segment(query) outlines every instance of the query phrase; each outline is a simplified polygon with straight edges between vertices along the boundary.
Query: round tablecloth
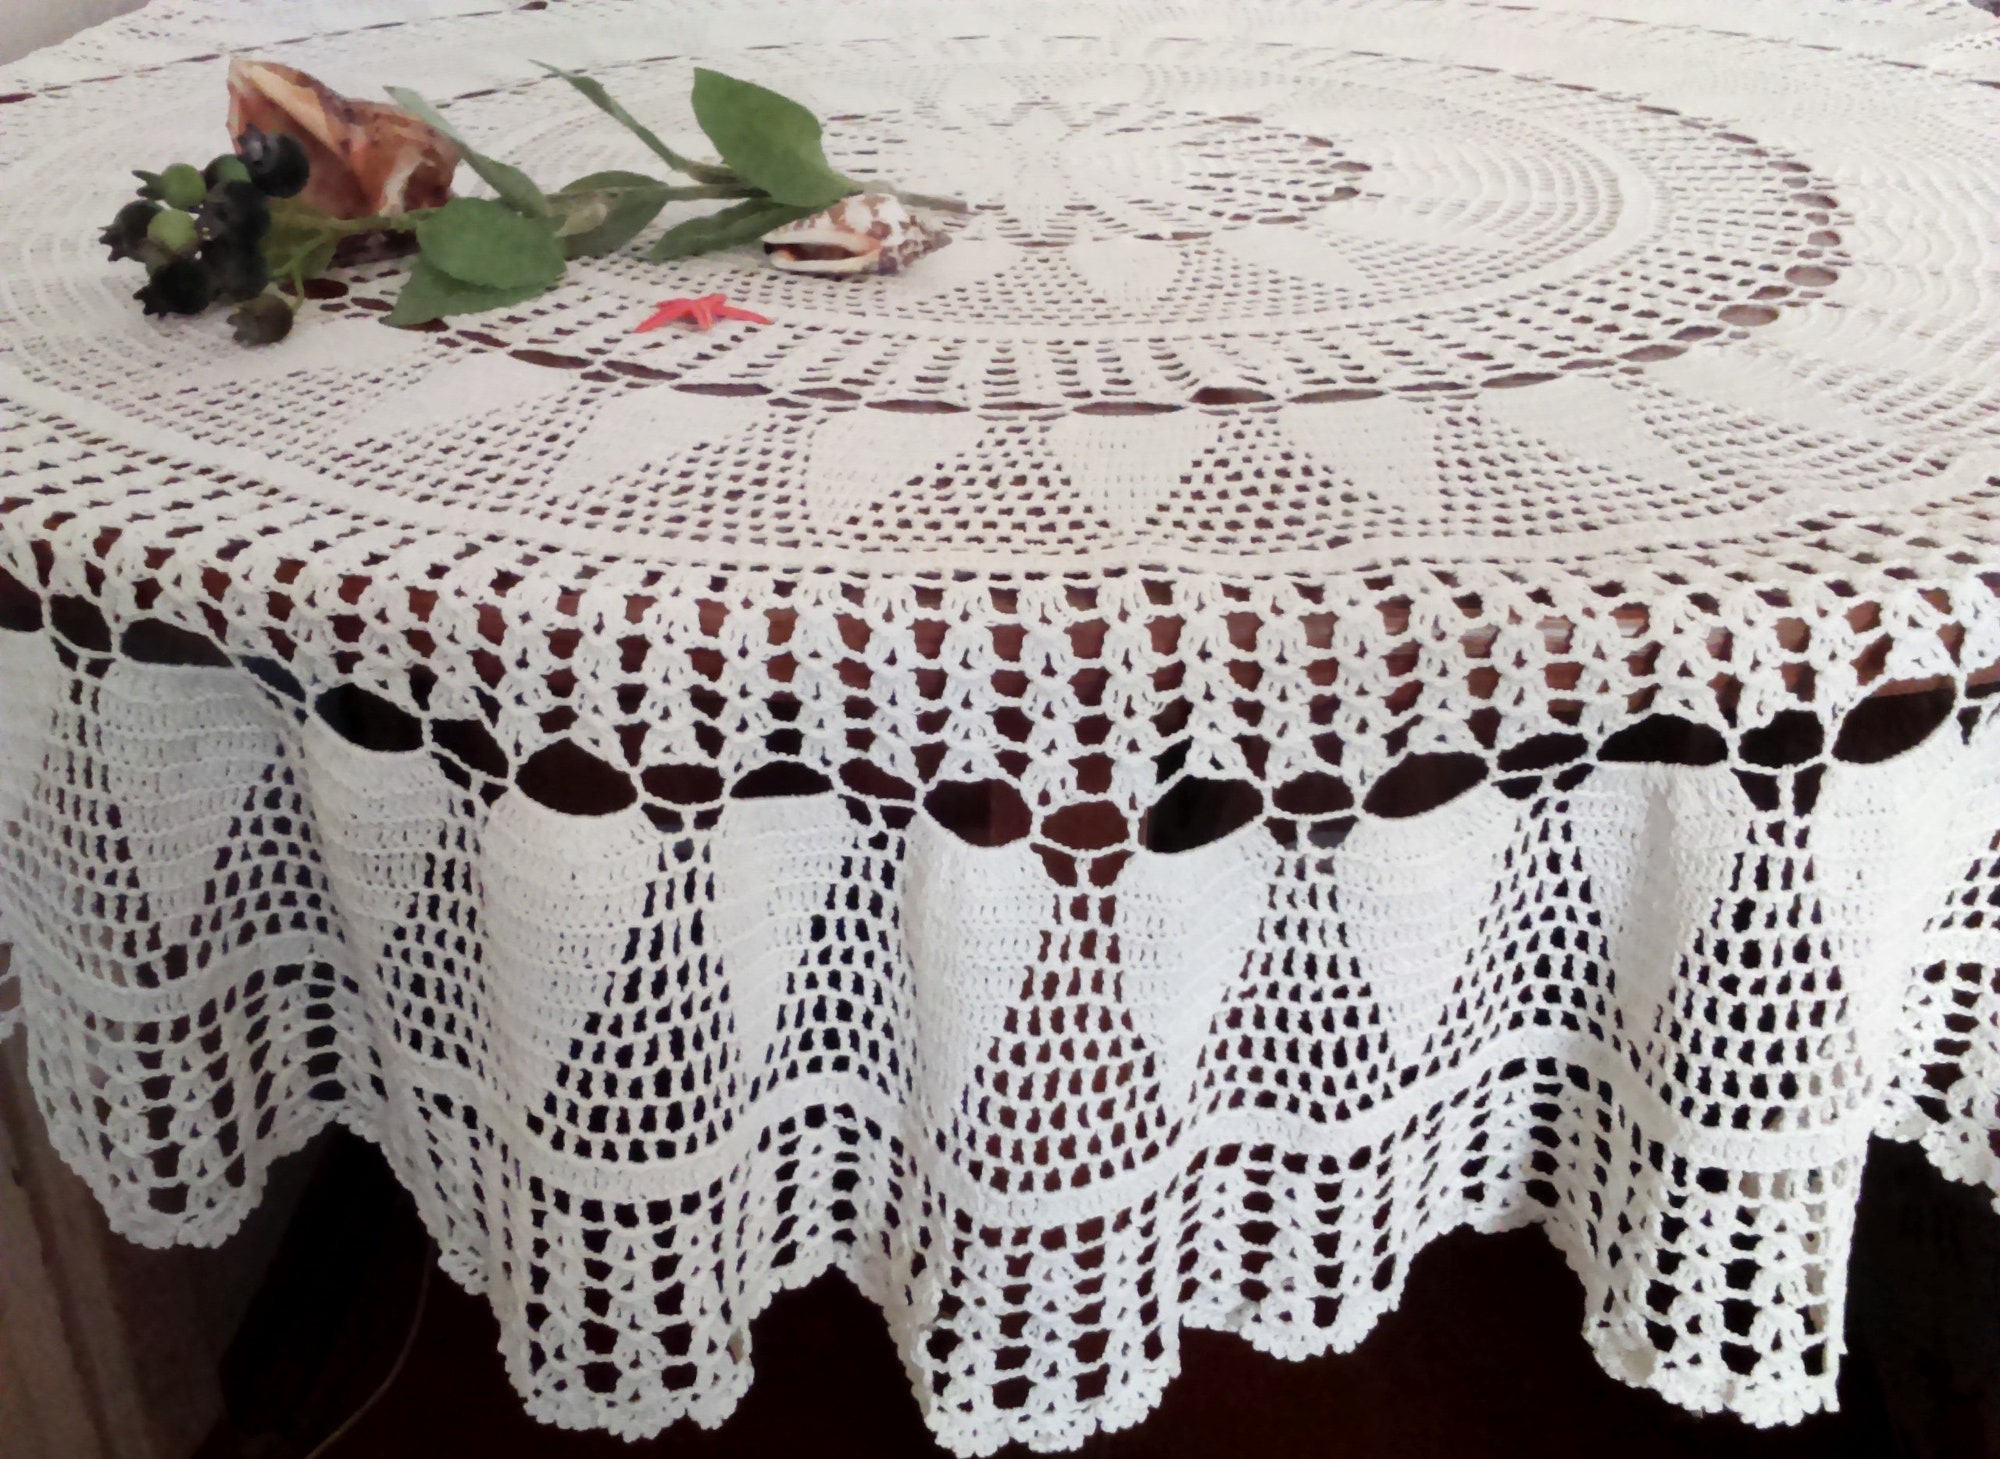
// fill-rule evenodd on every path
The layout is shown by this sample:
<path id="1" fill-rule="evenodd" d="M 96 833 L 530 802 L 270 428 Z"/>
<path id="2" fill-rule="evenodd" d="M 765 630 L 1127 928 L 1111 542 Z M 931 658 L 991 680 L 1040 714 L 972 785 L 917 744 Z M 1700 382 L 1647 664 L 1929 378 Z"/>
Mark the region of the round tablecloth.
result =
<path id="1" fill-rule="evenodd" d="M 2000 1186 L 2000 700 L 2000 304 L 2000 54 L 1990 16 L 1945 0 L 772 4 L 727 0 L 160 0 L 0 76 L 0 920 L 40 1101 L 59 1146 L 137 1241 L 218 1241 L 255 1205 L 269 1163 L 335 1119 L 379 1142 L 416 1198 L 452 1275 L 494 1302 L 512 1375 L 537 1416 L 632 1435 L 727 1415 L 752 1379 L 750 1324 L 776 1291 L 837 1267 L 882 1307 L 934 1431 L 954 1451 L 1064 1447 L 1150 1411 L 1192 1324 L 1292 1357 L 1359 1343 L 1436 1234 L 1539 1223 L 1584 1283 L 1587 1337 L 1608 1371 L 1690 1406 L 1783 1423 L 1834 1402 L 1851 1221 L 1868 1137 L 1919 1139 L 1945 1174 Z M 146 321 L 93 238 L 136 167 L 220 149 L 225 48 L 295 64 L 354 94 L 410 84 L 547 186 L 646 154 L 534 60 L 589 70 L 656 128 L 692 143 L 690 67 L 707 63 L 796 95 L 825 117 L 837 164 L 971 203 L 947 247 L 902 276 L 841 282 L 781 275 L 747 251 L 664 266 L 628 255 L 582 264 L 534 303 L 410 333 L 380 323 L 401 266 L 368 265 L 320 291 L 282 346 L 240 350 L 221 319 Z M 712 291 L 775 321 L 633 335 L 656 300 Z"/>

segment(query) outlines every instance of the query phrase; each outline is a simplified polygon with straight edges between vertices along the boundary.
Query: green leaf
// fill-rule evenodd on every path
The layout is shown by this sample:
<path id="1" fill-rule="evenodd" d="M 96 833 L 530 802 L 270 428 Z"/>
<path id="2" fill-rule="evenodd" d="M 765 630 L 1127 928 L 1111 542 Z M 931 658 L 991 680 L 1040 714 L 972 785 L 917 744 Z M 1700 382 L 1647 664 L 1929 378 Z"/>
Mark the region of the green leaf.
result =
<path id="1" fill-rule="evenodd" d="M 495 201 L 473 198 L 455 198 L 429 214 L 416 227 L 416 237 L 423 255 L 432 265 L 462 282 L 494 289 L 541 288 L 552 283 L 563 274 L 565 256 L 551 220 L 526 217 Z"/>
<path id="2" fill-rule="evenodd" d="M 503 201 L 518 212 L 534 217 L 550 217 L 551 208 L 541 191 L 525 173 L 510 165 L 484 156 L 468 145 L 421 95 L 405 88 L 389 87 L 386 91 L 398 106 L 430 125 L 459 148 L 467 166 L 491 186 Z"/>
<path id="3" fill-rule="evenodd" d="M 419 257 L 385 323 L 398 326 L 412 326 L 449 316 L 477 313 L 525 302 L 544 292 L 545 284 L 503 289 L 469 284 L 442 271 L 426 257 Z"/>
<path id="4" fill-rule="evenodd" d="M 823 153 L 821 124 L 804 106 L 768 89 L 698 67 L 691 97 L 696 118 L 727 164 L 778 202 L 816 212 L 859 190 L 857 184 L 832 169 Z"/>
<path id="5" fill-rule="evenodd" d="M 702 182 L 727 183 L 740 180 L 731 168 L 696 161 L 678 153 L 653 132 L 635 119 L 610 95 L 604 86 L 593 78 L 566 71 L 545 63 L 535 62 L 541 68 L 566 81 L 608 115 L 632 132 L 642 143 L 674 169 Z"/>
<path id="6" fill-rule="evenodd" d="M 689 220 L 665 232 L 646 256 L 652 261 L 667 261 L 703 254 L 753 241 L 772 229 L 807 216 L 818 209 L 787 205 L 763 198 L 743 202 L 706 216 Z"/>
<path id="7" fill-rule="evenodd" d="M 566 253 L 570 258 L 598 256 L 621 249 L 649 225 L 669 200 L 671 190 L 666 185 L 630 172 L 604 172 L 577 179 L 551 200 L 563 222 L 557 232 Z"/>

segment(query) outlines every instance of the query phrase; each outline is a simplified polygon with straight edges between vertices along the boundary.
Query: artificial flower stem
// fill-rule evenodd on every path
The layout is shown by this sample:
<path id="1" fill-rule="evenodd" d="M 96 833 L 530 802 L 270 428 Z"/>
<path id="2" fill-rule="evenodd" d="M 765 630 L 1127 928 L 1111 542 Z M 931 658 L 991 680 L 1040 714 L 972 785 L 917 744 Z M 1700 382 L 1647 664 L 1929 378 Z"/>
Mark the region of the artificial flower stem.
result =
<path id="1" fill-rule="evenodd" d="M 971 207 L 962 200 L 923 194 L 898 188 L 883 182 L 867 182 L 858 184 L 863 191 L 888 193 L 909 205 L 957 215 L 970 214 Z"/>
<path id="2" fill-rule="evenodd" d="M 733 183 L 698 184 L 679 187 L 656 184 L 634 184 L 592 189 L 588 191 L 618 194 L 633 192 L 652 192 L 656 189 L 667 202 L 680 201 L 764 197 L 763 191 L 747 184 Z"/>

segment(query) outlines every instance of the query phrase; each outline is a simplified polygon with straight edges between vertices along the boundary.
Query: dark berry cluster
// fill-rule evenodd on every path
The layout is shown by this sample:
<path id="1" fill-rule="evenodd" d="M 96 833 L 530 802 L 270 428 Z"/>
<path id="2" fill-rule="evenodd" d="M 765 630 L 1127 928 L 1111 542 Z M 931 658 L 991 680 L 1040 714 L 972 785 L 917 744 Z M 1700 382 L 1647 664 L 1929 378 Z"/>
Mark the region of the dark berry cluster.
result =
<path id="1" fill-rule="evenodd" d="M 305 187 L 309 166 L 305 150 L 295 138 L 250 129 L 237 139 L 237 151 L 214 158 L 204 170 L 179 162 L 158 173 L 142 172 L 138 199 L 125 205 L 99 237 L 113 261 L 132 258 L 147 267 L 148 281 L 135 295 L 148 315 L 198 315 L 216 303 L 236 305 L 230 319 L 239 341 L 249 344 L 273 343 L 290 332 L 294 307 L 273 289 L 263 244 L 272 227 L 271 199 L 293 197 Z"/>

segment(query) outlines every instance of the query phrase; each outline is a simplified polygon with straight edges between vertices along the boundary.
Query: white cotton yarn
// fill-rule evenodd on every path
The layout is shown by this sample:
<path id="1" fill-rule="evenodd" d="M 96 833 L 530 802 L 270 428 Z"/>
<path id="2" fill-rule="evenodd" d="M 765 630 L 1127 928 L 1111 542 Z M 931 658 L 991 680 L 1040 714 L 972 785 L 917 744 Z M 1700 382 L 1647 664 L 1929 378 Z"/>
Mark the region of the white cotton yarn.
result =
<path id="1" fill-rule="evenodd" d="M 0 929 L 50 1131 L 123 1232 L 148 1243 L 221 1240 L 255 1202 L 268 1164 L 335 1119 L 377 1140 L 415 1196 L 452 1275 L 494 1303 L 512 1376 L 538 1417 L 635 1436 L 726 1417 L 751 1380 L 750 1323 L 775 1292 L 837 1267 L 883 1308 L 934 1432 L 956 1453 L 1065 1448 L 1145 1416 L 1177 1368 L 1181 1327 L 1228 1328 L 1285 1357 L 1358 1344 L 1434 1235 L 1539 1222 L 1578 1273 L 1605 1368 L 1689 1407 L 1781 1424 L 1833 1403 L 1852 1212 L 1870 1135 L 1919 1140 L 1945 1174 L 2000 1188 L 2000 726 L 1974 675 L 2000 658 L 2000 311 L 1991 18 L 1943 1 L 851 4 L 555 0 L 545 6 L 161 0 L 0 74 L 0 366 Z M 145 321 L 93 240 L 132 166 L 221 148 L 221 51 L 259 50 L 354 91 L 411 83 L 547 185 L 645 156 L 533 60 L 592 69 L 640 116 L 692 143 L 688 67 L 708 63 L 794 93 L 825 117 L 835 162 L 971 203 L 949 246 L 896 279 L 814 281 L 733 254 L 661 267 L 629 255 L 581 263 L 544 299 L 424 334 L 380 325 L 399 266 L 358 270 L 277 348 L 240 350 L 217 319 Z M 1839 748 L 1856 706 L 1886 680 L 1929 679 L 1952 703 L 1920 744 L 1875 763 Z M 656 300 L 721 291 L 774 324 L 632 335 Z M 1180 812 L 1217 781 L 1249 808 L 1226 822 Z M 553 808 L 563 776 L 603 791 L 603 815 Z M 375 707 L 376 731 L 344 736 L 329 691 Z M 1405 792 L 1454 779 L 1463 792 L 1412 816 Z M 1684 750 L 1644 749 L 1666 716 Z"/>

